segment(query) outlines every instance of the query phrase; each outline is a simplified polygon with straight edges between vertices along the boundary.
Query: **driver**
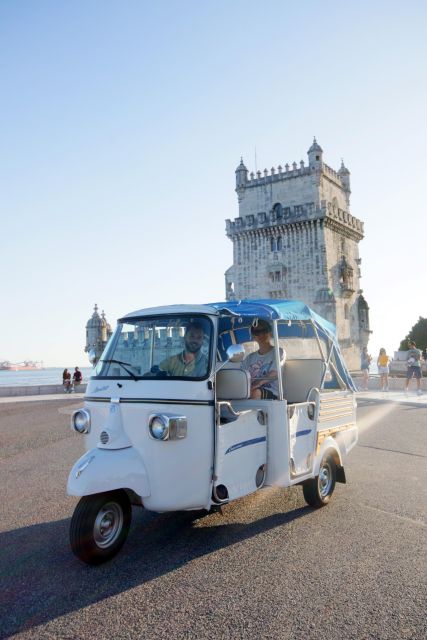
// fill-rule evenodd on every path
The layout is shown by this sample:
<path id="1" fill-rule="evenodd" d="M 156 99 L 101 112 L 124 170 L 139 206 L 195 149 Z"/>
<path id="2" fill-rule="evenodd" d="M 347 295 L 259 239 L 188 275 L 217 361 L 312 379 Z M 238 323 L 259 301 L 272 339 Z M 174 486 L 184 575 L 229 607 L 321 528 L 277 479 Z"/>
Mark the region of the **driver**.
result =
<path id="1" fill-rule="evenodd" d="M 184 350 L 177 354 L 166 359 L 160 363 L 159 369 L 174 377 L 186 376 L 193 377 L 202 377 L 206 375 L 208 364 L 207 357 L 202 353 L 201 349 L 204 339 L 204 331 L 202 323 L 198 321 L 193 321 L 187 325 L 184 337 Z"/>

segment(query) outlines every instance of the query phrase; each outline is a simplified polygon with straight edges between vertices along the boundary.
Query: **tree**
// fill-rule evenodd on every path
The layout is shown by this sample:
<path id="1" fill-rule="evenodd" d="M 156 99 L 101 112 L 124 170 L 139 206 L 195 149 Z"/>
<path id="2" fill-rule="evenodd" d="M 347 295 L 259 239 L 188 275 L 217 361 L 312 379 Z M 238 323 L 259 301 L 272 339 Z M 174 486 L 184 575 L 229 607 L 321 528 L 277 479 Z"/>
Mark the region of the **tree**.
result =
<path id="1" fill-rule="evenodd" d="M 401 341 L 399 349 L 402 350 L 409 350 L 409 341 L 414 341 L 419 349 L 423 350 L 427 348 L 427 319 L 420 316 L 418 321 L 412 328 L 405 338 Z"/>

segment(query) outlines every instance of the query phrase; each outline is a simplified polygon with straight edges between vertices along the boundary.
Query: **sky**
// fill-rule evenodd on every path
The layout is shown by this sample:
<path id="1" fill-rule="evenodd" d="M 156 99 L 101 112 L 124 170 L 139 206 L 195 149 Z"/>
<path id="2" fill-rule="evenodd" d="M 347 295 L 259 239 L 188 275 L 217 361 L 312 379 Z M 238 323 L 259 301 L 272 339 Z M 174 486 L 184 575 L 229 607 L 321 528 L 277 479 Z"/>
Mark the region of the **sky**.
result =
<path id="1" fill-rule="evenodd" d="M 165 1 L 123 0 L 1 0 L 0 9 L 0 197 L 2 274 L 0 281 L 0 360 L 43 360 L 45 366 L 86 366 L 85 327 L 96 302 L 112 325 L 129 311 L 162 304 L 201 303 L 224 299 L 224 272 L 232 263 L 232 243 L 225 237 L 225 219 L 238 217 L 234 172 L 242 156 L 249 170 L 262 169 L 307 159 L 307 151 L 316 135 L 326 163 L 337 170 L 343 158 L 351 173 L 351 213 L 365 222 L 365 237 L 360 244 L 363 293 L 369 305 L 372 334 L 368 349 L 375 355 L 383 345 L 391 355 L 420 316 L 427 317 L 425 266 L 427 251 L 425 220 L 425 177 L 427 93 L 426 3 L 421 1 L 300 2 L 245 0 Z"/>

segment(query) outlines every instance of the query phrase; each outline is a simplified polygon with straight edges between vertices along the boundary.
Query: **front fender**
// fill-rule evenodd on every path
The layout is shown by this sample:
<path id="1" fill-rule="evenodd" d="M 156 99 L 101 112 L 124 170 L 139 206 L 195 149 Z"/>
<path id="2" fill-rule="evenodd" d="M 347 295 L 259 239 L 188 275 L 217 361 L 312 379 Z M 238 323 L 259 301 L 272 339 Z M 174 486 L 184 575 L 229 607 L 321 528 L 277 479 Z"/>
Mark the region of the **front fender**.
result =
<path id="1" fill-rule="evenodd" d="M 68 477 L 67 490 L 68 495 L 81 496 L 94 494 L 117 489 L 131 489 L 142 498 L 150 496 L 150 488 L 147 473 L 142 458 L 132 446 L 124 449 L 110 450 L 94 448 L 86 453 L 75 463 Z"/>
<path id="2" fill-rule="evenodd" d="M 333 437 L 329 436 L 323 441 L 317 454 L 315 463 L 314 468 L 314 474 L 316 477 L 319 473 L 320 464 L 324 455 L 326 451 L 331 451 L 336 465 L 339 467 L 343 467 L 342 457 L 340 449 L 336 441 Z"/>

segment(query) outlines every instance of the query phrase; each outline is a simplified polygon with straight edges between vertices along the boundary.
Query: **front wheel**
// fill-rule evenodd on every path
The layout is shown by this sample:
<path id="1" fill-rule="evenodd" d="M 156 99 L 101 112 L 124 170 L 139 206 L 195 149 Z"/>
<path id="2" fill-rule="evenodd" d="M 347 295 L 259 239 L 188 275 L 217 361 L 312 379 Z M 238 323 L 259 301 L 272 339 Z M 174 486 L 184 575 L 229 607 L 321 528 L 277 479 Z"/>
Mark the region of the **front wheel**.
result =
<path id="1" fill-rule="evenodd" d="M 303 493 L 306 501 L 311 507 L 319 508 L 326 505 L 330 500 L 334 490 L 336 482 L 336 465 L 331 455 L 326 454 L 322 459 L 319 470 L 319 475 L 312 479 L 307 481 L 303 485 Z"/>
<path id="2" fill-rule="evenodd" d="M 126 540 L 131 522 L 131 506 L 127 494 L 121 490 L 82 497 L 78 504 L 71 519 L 70 530 L 70 542 L 73 553 L 85 563 L 94 565 L 103 563 L 116 555 Z"/>

